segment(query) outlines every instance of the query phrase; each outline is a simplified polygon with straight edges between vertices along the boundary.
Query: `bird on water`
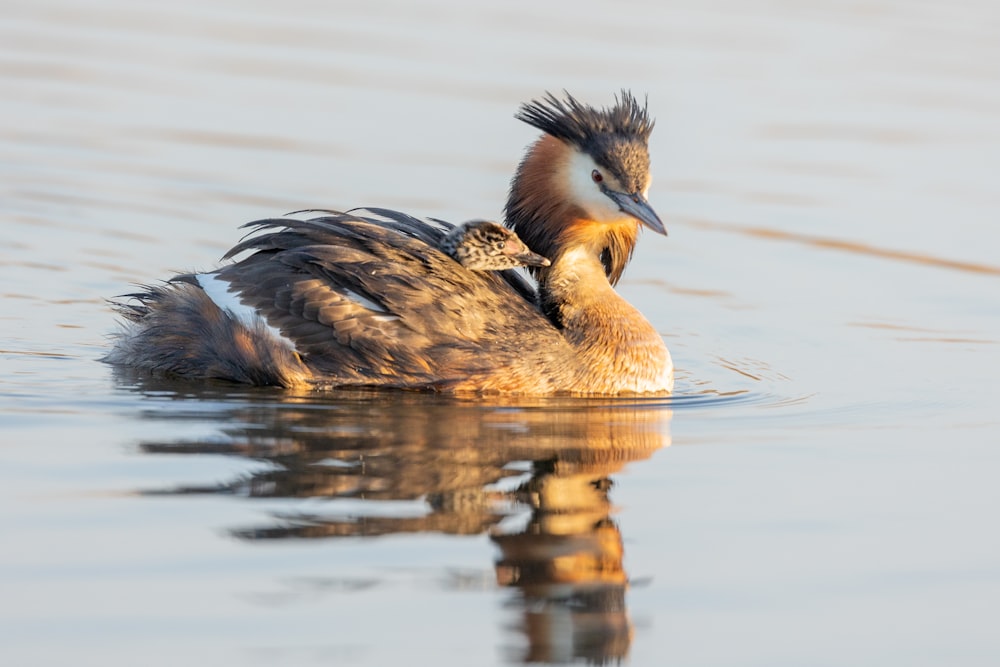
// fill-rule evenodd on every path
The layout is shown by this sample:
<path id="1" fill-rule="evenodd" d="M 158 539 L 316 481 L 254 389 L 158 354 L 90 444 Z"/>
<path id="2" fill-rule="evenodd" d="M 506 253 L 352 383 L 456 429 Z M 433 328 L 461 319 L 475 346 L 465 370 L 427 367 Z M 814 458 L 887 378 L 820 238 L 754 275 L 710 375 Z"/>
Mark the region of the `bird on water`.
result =
<path id="1" fill-rule="evenodd" d="M 303 218 L 284 217 L 249 223 L 254 230 L 223 257 L 232 262 L 213 272 L 177 276 L 161 286 L 148 287 L 116 307 L 125 320 L 105 361 L 157 373 L 196 379 L 221 379 L 257 385 L 335 387 L 379 387 L 477 393 L 614 395 L 671 392 L 674 368 L 667 347 L 652 325 L 614 290 L 633 252 L 641 225 L 663 235 L 665 227 L 646 199 L 650 184 L 648 142 L 654 123 L 647 110 L 626 90 L 611 107 L 599 108 L 550 94 L 522 105 L 515 117 L 544 133 L 528 148 L 513 177 L 505 209 L 506 230 L 419 220 L 401 212 L 375 208 Z M 506 269 L 524 265 L 536 277 L 537 291 L 517 273 Z"/>

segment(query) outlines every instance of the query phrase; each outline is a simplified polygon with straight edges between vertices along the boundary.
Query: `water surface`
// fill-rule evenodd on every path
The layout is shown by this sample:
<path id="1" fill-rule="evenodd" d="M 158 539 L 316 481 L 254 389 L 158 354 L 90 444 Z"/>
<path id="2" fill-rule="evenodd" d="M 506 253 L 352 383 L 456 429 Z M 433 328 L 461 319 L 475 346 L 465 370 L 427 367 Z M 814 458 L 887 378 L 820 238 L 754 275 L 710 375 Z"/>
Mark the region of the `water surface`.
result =
<path id="1" fill-rule="evenodd" d="M 1000 189 L 1000 47 L 996 3 L 829 2 L 509 3 L 489 8 L 460 3 L 75 2 L 6 2 L 0 24 L 0 218 L 5 237 L 0 254 L 0 524 L 0 653 L 5 664 L 394 664 L 485 665 L 510 663 L 992 665 L 999 659 L 1000 537 L 995 529 L 1000 432 L 995 386 L 1000 364 Z M 118 373 L 98 362 L 115 324 L 104 299 L 179 271 L 211 267 L 238 237 L 242 222 L 309 207 L 385 206 L 452 220 L 500 216 L 510 175 L 535 131 L 511 118 L 519 103 L 552 89 L 603 105 L 623 86 L 647 95 L 654 116 L 652 200 L 671 236 L 645 235 L 619 289 L 663 333 L 678 366 L 677 394 L 665 399 L 477 401 L 400 393 L 345 392 L 324 395 L 182 383 Z"/>

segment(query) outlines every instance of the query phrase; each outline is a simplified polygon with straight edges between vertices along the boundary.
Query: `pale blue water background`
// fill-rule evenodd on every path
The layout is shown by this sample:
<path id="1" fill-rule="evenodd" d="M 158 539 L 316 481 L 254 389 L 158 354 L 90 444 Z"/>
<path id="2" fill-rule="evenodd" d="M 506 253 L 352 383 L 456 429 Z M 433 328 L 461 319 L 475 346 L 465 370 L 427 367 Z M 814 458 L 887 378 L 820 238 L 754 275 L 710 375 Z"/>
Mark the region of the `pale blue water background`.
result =
<path id="1" fill-rule="evenodd" d="M 0 495 L 0 659 L 5 665 L 506 664 L 527 661 L 706 665 L 994 665 L 1000 662 L 1000 414 L 996 391 L 1000 362 L 1000 6 L 993 2 L 716 1 L 503 3 L 137 2 L 43 0 L 0 4 Z M 655 117 L 652 202 L 671 230 L 668 239 L 645 234 L 620 289 L 663 332 L 679 368 L 677 396 L 671 401 L 483 403 L 401 395 L 304 396 L 118 377 L 98 361 L 114 321 L 103 299 L 182 270 L 210 267 L 239 236 L 239 223 L 302 208 L 380 205 L 451 220 L 500 215 L 510 174 L 535 131 L 511 118 L 519 103 L 552 89 L 605 105 L 622 86 L 647 95 Z M 548 585 L 510 585 L 515 555 L 535 563 Z"/>

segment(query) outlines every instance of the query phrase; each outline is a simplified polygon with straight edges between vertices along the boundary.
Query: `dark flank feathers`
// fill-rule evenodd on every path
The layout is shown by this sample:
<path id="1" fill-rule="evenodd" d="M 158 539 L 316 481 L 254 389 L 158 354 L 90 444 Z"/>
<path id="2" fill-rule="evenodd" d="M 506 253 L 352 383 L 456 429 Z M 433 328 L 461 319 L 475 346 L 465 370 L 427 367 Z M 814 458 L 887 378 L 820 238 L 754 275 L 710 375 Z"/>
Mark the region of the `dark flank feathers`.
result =
<path id="1" fill-rule="evenodd" d="M 189 282 L 190 276 L 180 276 L 161 286 L 148 286 L 144 292 L 122 296 L 128 302 L 113 302 L 113 307 L 128 323 L 117 336 L 117 344 L 104 359 L 109 363 L 139 368 L 156 373 L 196 378 L 217 379 L 262 386 L 294 386 L 306 382 L 311 374 L 295 351 L 275 339 L 262 322 L 248 323 L 217 307 L 199 286 Z"/>
<path id="2" fill-rule="evenodd" d="M 275 218 L 248 223 L 254 231 L 226 254 L 227 259 L 243 256 L 214 274 L 264 319 L 248 323 L 217 307 L 190 276 L 179 276 L 162 287 L 149 288 L 116 308 L 132 323 L 106 360 L 182 376 L 219 378 L 254 384 L 341 386 L 378 386 L 440 390 L 515 391 L 517 387 L 532 387 L 533 393 L 552 393 L 548 378 L 538 376 L 543 366 L 562 376 L 574 377 L 579 372 L 568 344 L 534 305 L 534 291 L 516 274 L 467 270 L 435 246 L 453 225 L 439 221 L 430 225 L 404 214 L 379 209 L 378 216 L 336 213 L 308 219 Z M 534 353 L 525 351 L 519 340 L 526 333 L 547 342 Z M 277 340 L 264 321 L 292 343 Z"/>

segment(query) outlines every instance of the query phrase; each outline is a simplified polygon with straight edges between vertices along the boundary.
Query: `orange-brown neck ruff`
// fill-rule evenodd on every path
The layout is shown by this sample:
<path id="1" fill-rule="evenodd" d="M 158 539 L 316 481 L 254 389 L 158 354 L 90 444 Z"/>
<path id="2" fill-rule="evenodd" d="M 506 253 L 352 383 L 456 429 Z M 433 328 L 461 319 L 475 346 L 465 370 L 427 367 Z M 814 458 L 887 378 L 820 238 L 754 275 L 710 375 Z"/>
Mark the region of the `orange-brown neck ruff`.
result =
<path id="1" fill-rule="evenodd" d="M 639 225 L 635 219 L 624 214 L 620 219 L 596 222 L 581 206 L 574 203 L 570 187 L 569 161 L 574 148 L 565 142 L 545 134 L 529 150 L 520 164 L 513 180 L 506 208 L 507 223 L 533 251 L 554 261 L 570 248 L 587 247 L 600 257 L 608 280 L 613 286 L 619 280 L 634 251 Z M 540 280 L 544 279 L 547 269 L 541 268 L 532 271 Z"/>

